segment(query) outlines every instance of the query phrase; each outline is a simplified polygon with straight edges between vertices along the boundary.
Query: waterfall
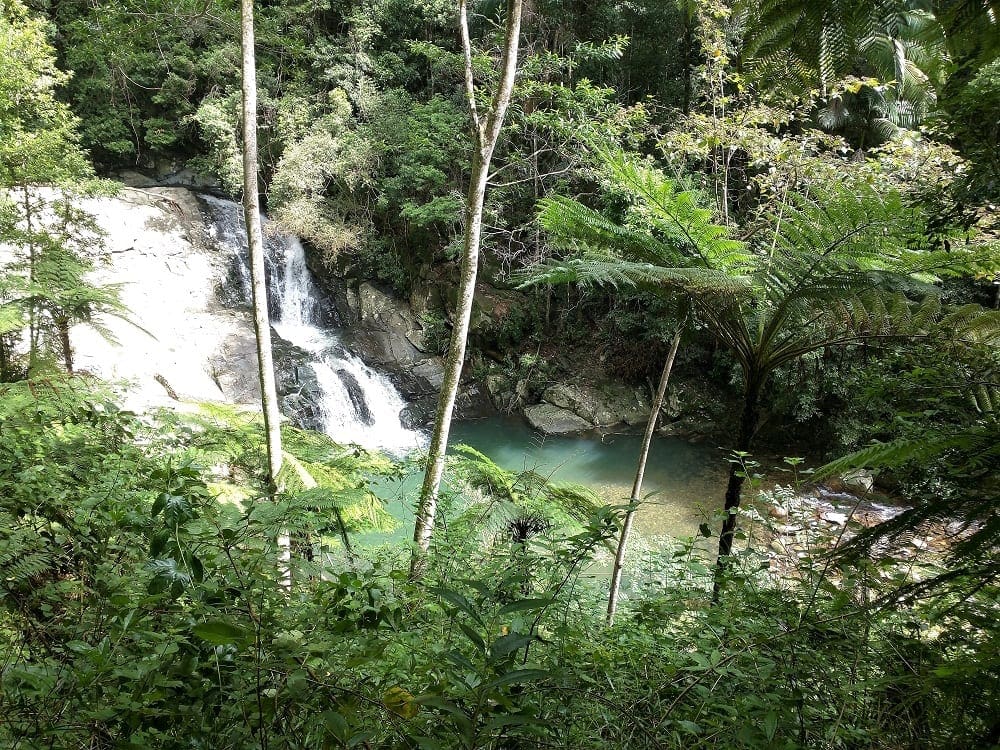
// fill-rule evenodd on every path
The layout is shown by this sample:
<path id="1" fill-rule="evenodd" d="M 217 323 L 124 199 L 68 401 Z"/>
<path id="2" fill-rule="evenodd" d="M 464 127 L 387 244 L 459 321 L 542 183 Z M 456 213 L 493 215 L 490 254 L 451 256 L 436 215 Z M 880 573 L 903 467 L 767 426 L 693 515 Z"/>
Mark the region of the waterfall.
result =
<path id="1" fill-rule="evenodd" d="M 296 237 L 271 231 L 265 233 L 266 270 L 272 327 L 279 337 L 309 354 L 308 366 L 314 375 L 320 391 L 319 405 L 324 431 L 339 443 L 354 443 L 400 456 L 425 444 L 426 438 L 421 432 L 405 428 L 401 423 L 400 414 L 406 404 L 400 393 L 386 376 L 372 369 L 343 345 L 334 330 L 321 328 L 317 323 L 317 293 L 301 242 Z M 232 253 L 241 301 L 249 305 L 251 284 L 242 208 L 234 202 L 209 196 L 200 196 L 212 215 L 215 238 Z"/>

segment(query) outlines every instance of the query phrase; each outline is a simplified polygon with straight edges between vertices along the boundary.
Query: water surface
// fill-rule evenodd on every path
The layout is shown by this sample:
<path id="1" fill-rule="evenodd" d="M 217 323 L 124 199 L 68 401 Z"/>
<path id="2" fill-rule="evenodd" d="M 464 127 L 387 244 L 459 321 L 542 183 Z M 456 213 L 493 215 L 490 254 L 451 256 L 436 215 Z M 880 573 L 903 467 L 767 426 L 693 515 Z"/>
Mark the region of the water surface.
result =
<path id="1" fill-rule="evenodd" d="M 595 490 L 611 504 L 627 503 L 633 483 L 642 436 L 637 434 L 570 436 L 547 436 L 535 431 L 520 418 L 497 417 L 454 423 L 449 444 L 468 444 L 488 456 L 499 465 L 510 470 L 533 470 L 557 481 L 581 483 Z M 722 505 L 727 468 L 724 451 L 705 445 L 695 445 L 676 438 L 656 437 L 652 444 L 643 485 L 644 503 L 637 513 L 635 528 L 641 535 L 683 537 L 697 534 L 698 526 Z M 414 474 L 401 483 L 395 482 L 379 487 L 379 494 L 388 501 L 388 508 L 402 523 L 388 538 L 403 541 L 412 533 L 413 508 L 421 477 Z M 376 536 L 362 535 L 363 541 L 375 541 Z"/>

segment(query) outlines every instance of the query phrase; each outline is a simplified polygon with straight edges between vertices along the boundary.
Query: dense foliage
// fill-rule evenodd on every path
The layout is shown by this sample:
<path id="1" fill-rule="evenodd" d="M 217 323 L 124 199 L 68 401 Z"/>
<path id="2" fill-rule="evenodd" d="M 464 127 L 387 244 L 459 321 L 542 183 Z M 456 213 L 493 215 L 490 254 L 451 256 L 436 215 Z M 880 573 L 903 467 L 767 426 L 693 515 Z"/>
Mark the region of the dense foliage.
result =
<path id="1" fill-rule="evenodd" d="M 994 0 L 536 2 L 526 8 L 513 101 L 494 157 L 485 206 L 482 270 L 467 371 L 509 385 L 511 406 L 567 376 L 649 382 L 660 369 L 672 334 L 683 327 L 679 374 L 710 402 L 714 433 L 734 451 L 726 499 L 698 538 L 639 548 L 627 565 L 627 600 L 616 626 L 604 624 L 605 566 L 627 508 L 606 505 L 593 490 L 501 468 L 472 448 L 452 453 L 424 580 L 407 576 L 409 548 L 358 544 L 360 532 L 384 532 L 396 523 L 382 500 L 414 467 L 287 425 L 277 494 L 266 479 L 262 429 L 256 414 L 214 404 L 138 415 L 121 409 L 108 386 L 74 374 L 72 327 L 127 315 L 114 288 L 91 283 L 105 248 L 85 200 L 115 192 L 114 180 L 191 183 L 236 196 L 242 190 L 238 9 L 217 0 L 0 0 L 0 747 L 76 748 L 990 748 L 1000 745 L 998 438 L 1000 353 L 997 120 L 1000 103 L 1000 8 Z M 268 214 L 307 243 L 311 266 L 350 282 L 373 281 L 409 299 L 432 349 L 447 346 L 472 149 L 455 4 L 450 0 L 383 0 L 367 3 L 272 0 L 257 8 L 261 168 Z M 760 547 L 785 524 L 767 516 L 795 492 L 779 487 L 760 497 L 755 450 L 816 457 L 823 479 L 860 467 L 878 470 L 878 488 L 906 501 L 908 510 L 873 528 L 847 527 L 772 571 Z M 501 3 L 470 4 L 472 77 L 488 102 L 503 36 Z M 939 528 L 947 549 L 914 565 L 899 545 Z M 718 522 L 723 566 L 704 550 Z M 290 538 L 291 562 L 282 559 L 277 538 Z"/>
<path id="2" fill-rule="evenodd" d="M 584 573 L 588 559 L 616 530 L 614 509 L 595 510 L 578 526 L 517 523 L 517 516 L 474 511 L 532 496 L 521 512 L 535 510 L 539 478 L 520 478 L 482 461 L 456 470 L 473 493 L 495 489 L 494 501 L 457 504 L 436 547 L 432 580 L 408 584 L 402 551 L 369 552 L 330 568 L 330 557 L 296 555 L 292 593 L 279 586 L 273 533 L 295 518 L 301 533 L 323 534 L 319 515 L 302 514 L 306 507 L 329 508 L 315 493 L 294 494 L 274 505 L 252 492 L 225 503 L 218 493 L 244 472 L 263 476 L 259 437 L 245 450 L 248 426 L 232 414 L 208 413 L 192 422 L 138 420 L 75 379 L 9 385 L 3 390 L 2 513 L 0 633 L 4 636 L 0 740 L 11 747 L 595 747 L 987 747 L 995 734 L 996 635 L 990 616 L 993 584 L 973 596 L 940 597 L 901 608 L 878 601 L 895 587 L 893 566 L 824 567 L 821 558 L 803 561 L 800 578 L 775 590 L 752 552 L 740 561 L 741 585 L 722 606 L 709 607 L 704 583 L 710 572 L 688 545 L 654 553 L 636 573 L 641 594 L 633 615 L 611 630 L 603 626 L 600 585 Z M 306 433 L 289 432 L 285 441 L 311 468 L 344 487 L 382 470 L 377 459 L 346 456 Z M 194 461 L 225 456 L 231 461 L 223 477 L 213 476 Z"/>

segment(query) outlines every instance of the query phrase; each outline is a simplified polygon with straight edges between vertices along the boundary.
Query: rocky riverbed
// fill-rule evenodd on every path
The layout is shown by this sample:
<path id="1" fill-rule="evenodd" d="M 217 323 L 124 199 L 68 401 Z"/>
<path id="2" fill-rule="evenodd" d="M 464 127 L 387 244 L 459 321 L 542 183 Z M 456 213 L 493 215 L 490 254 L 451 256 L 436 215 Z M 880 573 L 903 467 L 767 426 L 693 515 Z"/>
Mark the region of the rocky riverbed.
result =
<path id="1" fill-rule="evenodd" d="M 831 486 L 821 485 L 798 491 L 779 486 L 762 494 L 760 500 L 750 508 L 745 524 L 753 549 L 766 559 L 769 574 L 779 580 L 799 575 L 801 566 L 807 566 L 837 547 L 848 544 L 861 533 L 906 511 L 907 507 L 870 493 L 871 483 L 864 487 L 864 474 L 848 476 L 846 484 L 842 479 L 831 480 Z M 919 581 L 925 575 L 924 569 L 940 562 L 954 544 L 972 532 L 968 525 L 955 520 L 923 524 L 916 532 L 907 532 L 879 541 L 870 552 L 875 559 L 888 558 L 907 565 L 906 575 L 910 581 Z"/>

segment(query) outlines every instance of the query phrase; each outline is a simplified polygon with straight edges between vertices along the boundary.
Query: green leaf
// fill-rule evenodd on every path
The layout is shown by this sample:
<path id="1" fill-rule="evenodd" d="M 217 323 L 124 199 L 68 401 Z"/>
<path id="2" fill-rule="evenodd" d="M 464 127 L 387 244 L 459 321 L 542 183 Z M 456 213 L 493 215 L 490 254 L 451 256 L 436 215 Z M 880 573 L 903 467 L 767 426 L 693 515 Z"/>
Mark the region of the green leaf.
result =
<path id="1" fill-rule="evenodd" d="M 552 676 L 552 673 L 547 670 L 537 669 L 519 669 L 507 673 L 485 684 L 481 687 L 485 690 L 492 690 L 507 685 L 534 681 L 546 679 Z"/>
<path id="2" fill-rule="evenodd" d="M 773 711 L 770 711 L 765 715 L 763 724 L 765 735 L 769 742 L 773 740 L 776 732 L 778 720 L 777 714 Z"/>
<path id="3" fill-rule="evenodd" d="M 490 647 L 491 660 L 498 660 L 514 651 L 524 647 L 535 640 L 535 636 L 516 633 L 511 633 L 498 638 Z"/>
<path id="4" fill-rule="evenodd" d="M 435 696 L 419 696 L 414 699 L 414 703 L 438 709 L 443 711 L 451 715 L 454 723 L 464 731 L 470 731 L 473 725 L 464 712 L 455 704 L 445 699 Z"/>
<path id="5" fill-rule="evenodd" d="M 350 736 L 350 728 L 346 719 L 343 715 L 335 711 L 329 710 L 322 713 L 320 717 L 329 733 L 333 735 L 339 742 L 346 742 Z"/>
<path id="6" fill-rule="evenodd" d="M 459 610 L 470 616 L 480 625 L 484 624 L 468 599 L 461 594 L 453 590 L 442 587 L 432 587 L 430 590 L 454 606 Z"/>
<path id="7" fill-rule="evenodd" d="M 464 623 L 459 623 L 459 627 L 481 652 L 485 650 L 485 642 L 481 635 Z"/>
<path id="8" fill-rule="evenodd" d="M 222 621 L 211 621 L 194 626 L 194 634 L 203 640 L 216 645 L 223 645 L 242 642 L 246 637 L 246 633 L 243 629 L 229 623 Z"/>
<path id="9" fill-rule="evenodd" d="M 529 715 L 521 714 L 509 714 L 495 717 L 491 719 L 484 724 L 484 729 L 488 731 L 495 729 L 511 726 L 540 725 L 541 721 L 537 718 Z"/>

